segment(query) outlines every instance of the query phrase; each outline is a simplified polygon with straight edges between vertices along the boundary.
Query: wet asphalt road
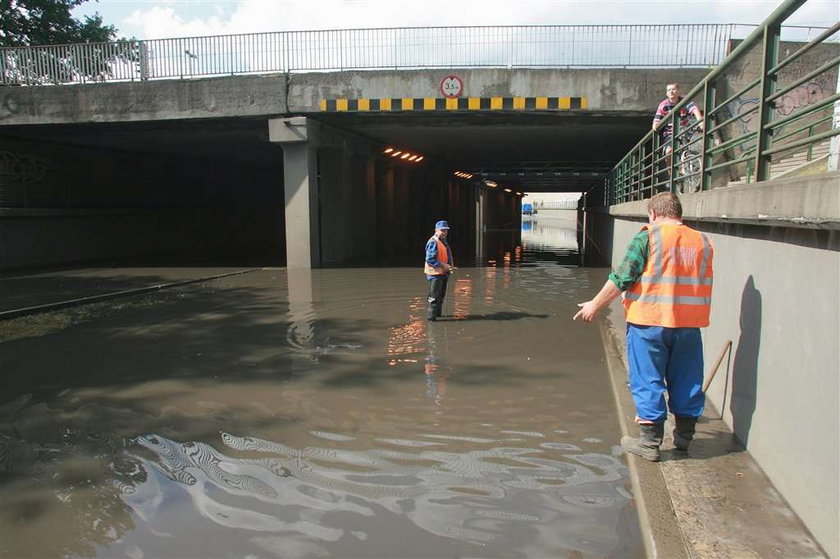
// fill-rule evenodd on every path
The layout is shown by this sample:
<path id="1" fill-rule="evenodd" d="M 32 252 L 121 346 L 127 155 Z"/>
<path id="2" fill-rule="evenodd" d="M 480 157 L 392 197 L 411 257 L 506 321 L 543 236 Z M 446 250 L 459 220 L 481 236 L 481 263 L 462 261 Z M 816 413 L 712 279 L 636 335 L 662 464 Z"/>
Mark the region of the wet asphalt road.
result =
<path id="1" fill-rule="evenodd" d="M 425 283 L 420 268 L 347 269 L 303 271 L 266 270 L 0 322 L 0 556 L 241 557 L 629 557 L 644 555 L 627 470 L 617 450 L 618 423 L 597 328 L 570 321 L 578 303 L 590 297 L 604 281 L 605 271 L 576 267 L 573 224 L 543 218 L 530 222 L 521 242 L 482 267 L 460 268 L 451 279 L 441 322 L 425 321 Z"/>

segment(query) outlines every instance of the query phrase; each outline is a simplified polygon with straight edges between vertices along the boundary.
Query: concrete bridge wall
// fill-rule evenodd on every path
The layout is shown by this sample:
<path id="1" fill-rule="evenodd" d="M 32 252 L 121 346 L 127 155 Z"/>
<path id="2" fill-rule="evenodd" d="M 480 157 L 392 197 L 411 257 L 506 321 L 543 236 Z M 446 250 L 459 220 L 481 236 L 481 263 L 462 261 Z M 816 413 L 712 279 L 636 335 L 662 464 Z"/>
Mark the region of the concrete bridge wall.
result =
<path id="1" fill-rule="evenodd" d="M 442 97 L 438 87 L 446 75 L 457 74 L 464 82 L 463 97 L 517 97 L 586 97 L 586 110 L 598 112 L 650 112 L 664 96 L 665 83 L 679 79 L 687 90 L 703 78 L 706 69 L 677 69 L 487 69 L 388 71 L 358 71 L 218 77 L 197 79 L 59 86 L 0 87 L 0 126 L 12 125 L 118 122 L 284 115 L 320 112 L 322 99 L 351 98 L 409 98 Z"/>
<path id="2" fill-rule="evenodd" d="M 393 71 L 350 71 L 330 73 L 313 73 L 291 74 L 289 78 L 288 112 L 319 112 L 321 99 L 345 98 L 349 99 L 370 98 L 374 99 L 401 98 L 442 98 L 439 89 L 441 81 L 448 75 L 456 75 L 464 82 L 461 97 L 580 97 L 586 99 L 585 110 L 600 112 L 639 112 L 650 113 L 664 97 L 665 85 L 671 81 L 681 81 L 687 91 L 702 79 L 707 69 L 468 69 Z"/>
<path id="3" fill-rule="evenodd" d="M 0 134 L 4 125 L 18 125 L 149 121 L 181 119 L 238 117 L 283 114 L 286 109 L 286 78 L 285 73 L 267 76 L 234 76 L 215 78 L 58 86 L 0 87 Z"/>
<path id="4" fill-rule="evenodd" d="M 840 496 L 840 436 L 837 432 L 840 418 L 840 315 L 838 307 L 838 287 L 840 283 L 840 197 L 838 172 L 812 177 L 784 180 L 683 196 L 686 223 L 709 234 L 715 246 L 715 280 L 710 328 L 704 329 L 706 376 L 726 341 L 733 341 L 731 353 L 721 366 L 706 395 L 831 557 L 840 555 L 837 527 Z M 643 201 L 612 206 L 612 266 L 619 264 L 629 240 L 646 219 Z"/>

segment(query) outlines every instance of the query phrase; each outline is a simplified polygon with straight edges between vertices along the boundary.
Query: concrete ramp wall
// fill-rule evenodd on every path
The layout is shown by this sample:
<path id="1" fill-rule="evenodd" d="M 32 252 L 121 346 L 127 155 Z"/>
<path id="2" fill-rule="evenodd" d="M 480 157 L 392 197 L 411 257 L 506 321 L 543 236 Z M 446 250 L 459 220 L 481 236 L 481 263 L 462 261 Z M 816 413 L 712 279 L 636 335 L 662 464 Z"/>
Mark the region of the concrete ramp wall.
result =
<path id="1" fill-rule="evenodd" d="M 708 398 L 831 557 L 840 555 L 838 504 L 840 500 L 840 438 L 838 434 L 840 379 L 840 208 L 837 172 L 813 177 L 783 180 L 683 196 L 686 223 L 709 234 L 715 246 L 715 272 L 711 324 L 704 332 L 706 375 L 727 340 L 733 342 L 731 354 L 724 361 L 708 391 Z M 645 221 L 643 201 L 611 207 L 614 224 L 612 262 L 617 267 L 632 236 Z"/>

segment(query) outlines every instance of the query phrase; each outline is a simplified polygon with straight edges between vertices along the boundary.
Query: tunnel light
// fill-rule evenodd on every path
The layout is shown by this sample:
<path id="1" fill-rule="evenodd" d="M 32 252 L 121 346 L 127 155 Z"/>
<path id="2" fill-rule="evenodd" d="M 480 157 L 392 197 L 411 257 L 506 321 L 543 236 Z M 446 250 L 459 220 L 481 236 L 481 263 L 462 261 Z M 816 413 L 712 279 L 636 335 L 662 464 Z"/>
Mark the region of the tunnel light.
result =
<path id="1" fill-rule="evenodd" d="M 424 159 L 424 156 L 418 156 L 418 157 L 415 161 L 415 163 L 419 162 Z"/>
<path id="2" fill-rule="evenodd" d="M 504 188 L 504 191 L 510 193 L 512 192 L 512 190 L 508 188 Z"/>
<path id="3" fill-rule="evenodd" d="M 495 188 L 499 185 L 494 181 L 485 181 L 485 185 L 491 188 Z"/>
<path id="4" fill-rule="evenodd" d="M 516 192 L 516 195 L 521 196 L 523 196 L 523 193 L 519 192 Z"/>
<path id="5" fill-rule="evenodd" d="M 408 150 L 393 147 L 393 146 L 384 147 L 381 153 L 390 157 L 398 159 L 403 162 L 408 163 L 417 163 L 425 158 L 423 156 L 412 152 Z"/>
<path id="6" fill-rule="evenodd" d="M 472 174 L 460 171 L 455 171 L 453 174 L 459 178 L 470 179 L 475 175 L 472 175 Z"/>

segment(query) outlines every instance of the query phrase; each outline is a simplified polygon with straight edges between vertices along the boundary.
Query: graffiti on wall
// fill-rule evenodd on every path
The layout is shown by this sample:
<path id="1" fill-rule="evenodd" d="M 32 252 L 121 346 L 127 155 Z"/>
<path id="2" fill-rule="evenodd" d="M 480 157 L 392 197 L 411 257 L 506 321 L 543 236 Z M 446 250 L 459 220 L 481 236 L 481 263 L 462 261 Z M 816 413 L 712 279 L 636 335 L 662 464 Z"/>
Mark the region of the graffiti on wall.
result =
<path id="1" fill-rule="evenodd" d="M 798 110 L 817 103 L 826 97 L 825 90 L 833 91 L 827 84 L 827 78 L 822 78 L 803 84 L 775 100 L 773 104 L 775 113 L 780 117 L 788 116 Z M 737 122 L 740 128 L 739 135 L 754 132 L 758 129 L 758 111 L 754 109 L 759 102 L 758 98 L 738 98 L 732 102 L 732 116 L 738 116 Z M 740 151 L 748 151 L 754 147 L 756 141 L 751 140 L 740 145 Z M 776 129 L 776 134 L 782 134 L 785 126 Z"/>
<path id="2" fill-rule="evenodd" d="M 43 181 L 48 171 L 47 162 L 43 159 L 25 154 L 8 151 L 0 150 L 0 207 L 29 207 L 32 193 L 30 187 Z"/>
<path id="3" fill-rule="evenodd" d="M 794 110 L 814 104 L 824 98 L 824 85 L 818 81 L 812 81 L 806 85 L 802 85 L 780 97 L 775 103 L 775 109 L 778 115 L 785 116 L 791 114 Z"/>
<path id="4" fill-rule="evenodd" d="M 43 180 L 47 172 L 47 164 L 46 160 L 29 155 L 8 151 L 0 150 L 0 176 L 10 182 L 25 183 L 30 183 L 39 182 Z"/>
<path id="5" fill-rule="evenodd" d="M 16 114 L 19 112 L 19 105 L 16 99 L 10 95 L 6 95 L 0 102 L 0 119 L 7 118 Z"/>

